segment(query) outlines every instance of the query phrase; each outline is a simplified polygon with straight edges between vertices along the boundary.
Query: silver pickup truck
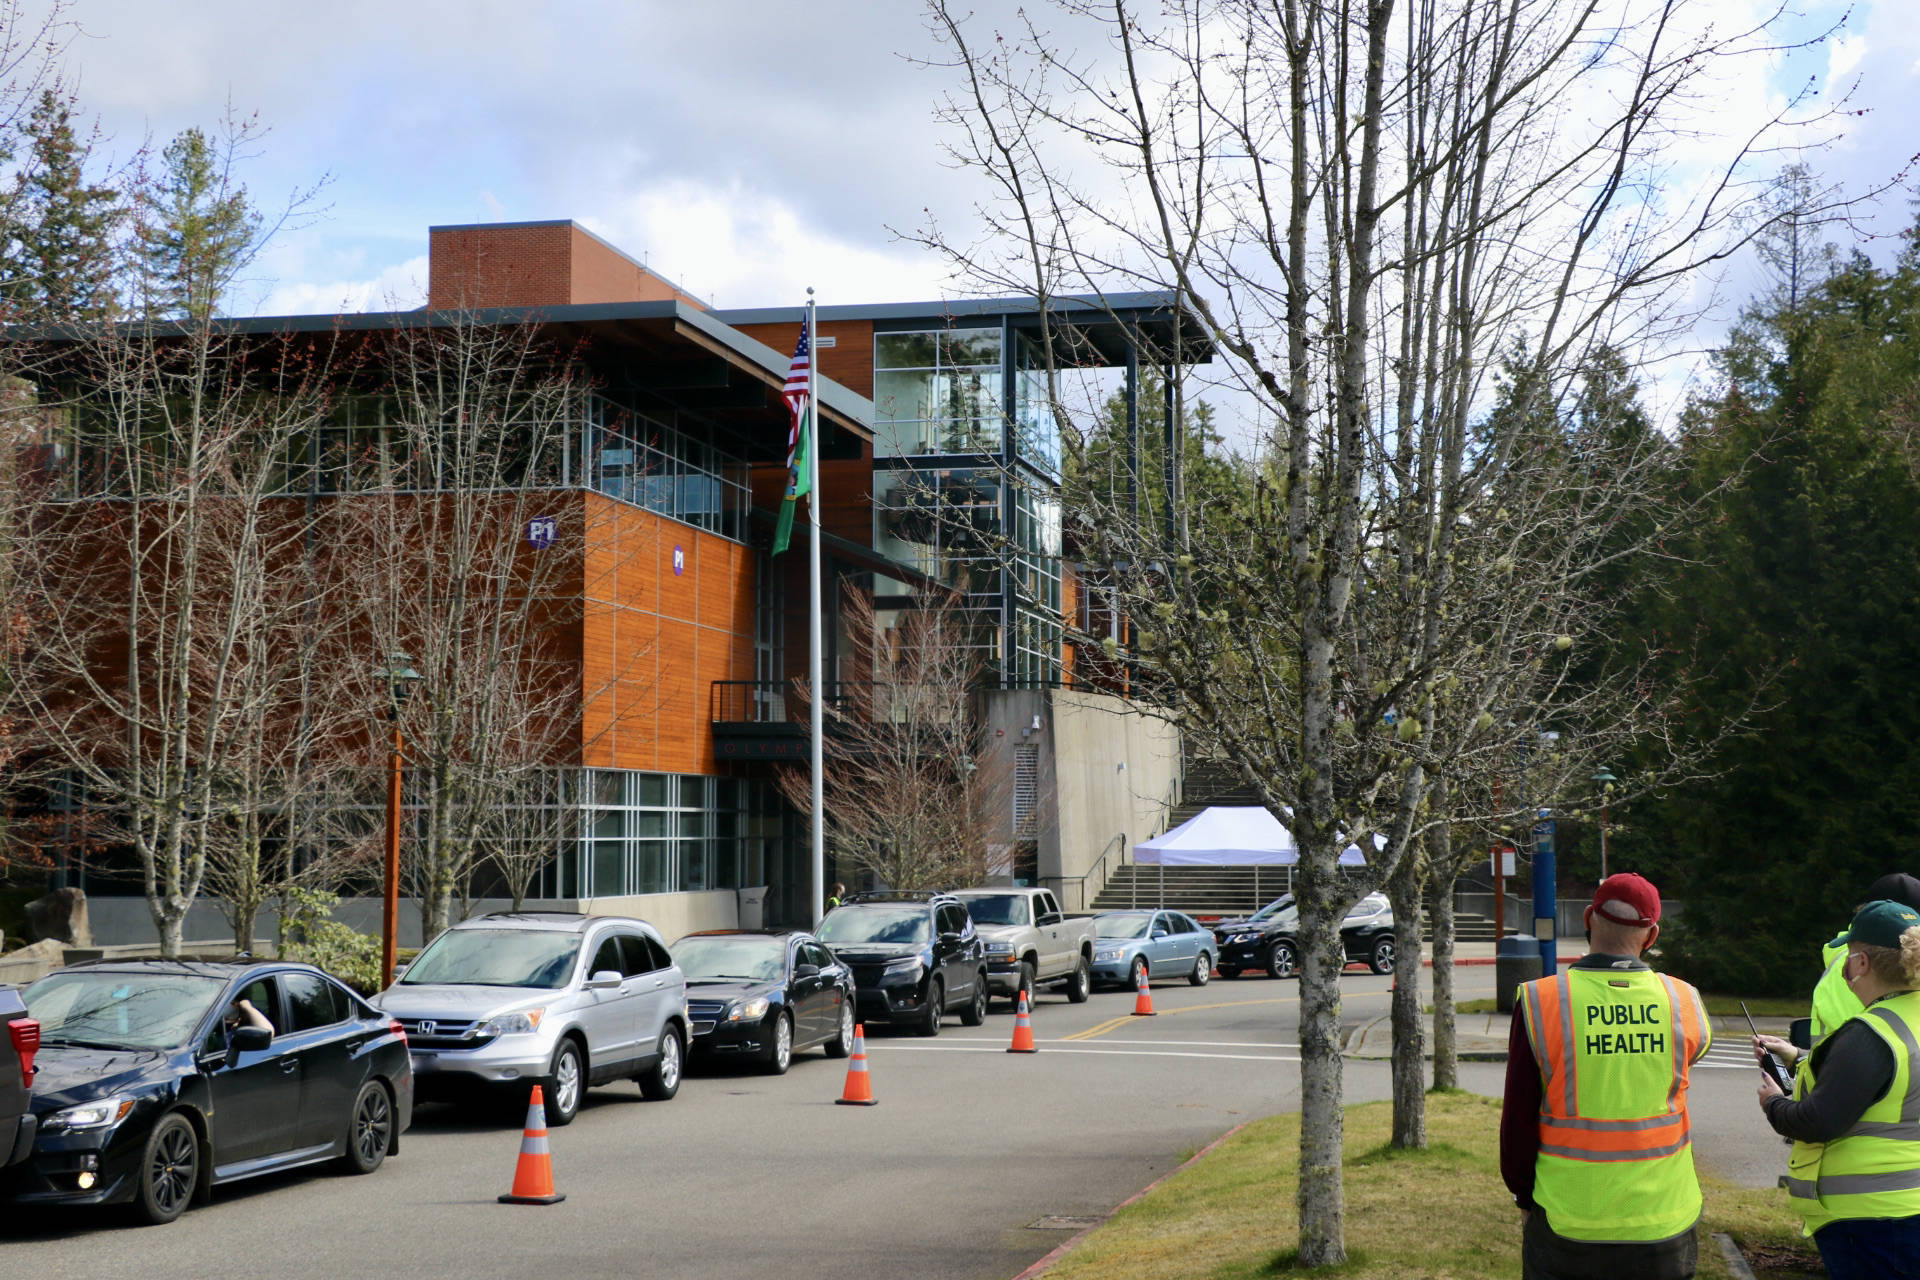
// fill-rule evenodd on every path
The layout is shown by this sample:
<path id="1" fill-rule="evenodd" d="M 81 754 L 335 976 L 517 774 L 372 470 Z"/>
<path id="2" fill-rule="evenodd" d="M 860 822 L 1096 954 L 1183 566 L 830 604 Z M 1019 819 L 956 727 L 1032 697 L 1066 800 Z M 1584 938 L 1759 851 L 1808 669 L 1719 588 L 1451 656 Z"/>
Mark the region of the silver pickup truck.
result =
<path id="1" fill-rule="evenodd" d="M 985 945 L 990 991 L 1014 1001 L 1021 990 L 1032 991 L 1036 986 L 1060 984 L 1073 1004 L 1087 1001 L 1091 988 L 1091 971 L 1094 928 L 1091 915 L 1065 916 L 1050 890 L 1039 888 L 980 888 L 957 891 L 956 896 L 963 900 Z"/>

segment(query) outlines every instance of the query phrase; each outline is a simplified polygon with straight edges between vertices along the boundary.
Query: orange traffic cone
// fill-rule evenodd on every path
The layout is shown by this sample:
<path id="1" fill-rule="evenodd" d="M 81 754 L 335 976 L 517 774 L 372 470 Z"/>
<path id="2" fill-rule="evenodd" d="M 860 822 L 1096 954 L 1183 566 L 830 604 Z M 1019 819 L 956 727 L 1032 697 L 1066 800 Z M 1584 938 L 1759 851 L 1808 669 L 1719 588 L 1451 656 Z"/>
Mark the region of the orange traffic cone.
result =
<path id="1" fill-rule="evenodd" d="M 867 1106 L 878 1105 L 871 1089 L 865 1044 L 863 1024 L 856 1024 L 854 1046 L 849 1062 L 849 1067 L 842 1098 L 836 1100 L 837 1104 Z"/>
<path id="2" fill-rule="evenodd" d="M 564 1200 L 565 1196 L 554 1191 L 542 1086 L 535 1084 L 532 1089 L 522 1145 L 517 1164 L 511 1192 L 498 1197 L 500 1203 L 529 1204 L 553 1204 Z"/>
<path id="3" fill-rule="evenodd" d="M 1014 1053 L 1036 1053 L 1037 1049 L 1033 1034 L 1027 993 L 1024 989 L 1019 992 L 1016 1019 L 1011 1045 L 1007 1052 Z"/>
<path id="4" fill-rule="evenodd" d="M 1144 966 L 1140 971 L 1137 989 L 1136 1004 L 1132 1012 L 1133 1016 L 1155 1016 L 1155 1011 L 1152 1004 L 1147 973 Z"/>

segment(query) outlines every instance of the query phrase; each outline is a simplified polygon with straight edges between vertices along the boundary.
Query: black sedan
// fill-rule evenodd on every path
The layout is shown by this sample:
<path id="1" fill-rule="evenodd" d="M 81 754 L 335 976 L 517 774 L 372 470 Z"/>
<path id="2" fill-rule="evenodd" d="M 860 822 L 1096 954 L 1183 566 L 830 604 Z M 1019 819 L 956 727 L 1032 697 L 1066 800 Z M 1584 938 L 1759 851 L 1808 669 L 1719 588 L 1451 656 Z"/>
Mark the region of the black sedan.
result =
<path id="1" fill-rule="evenodd" d="M 1299 968 L 1298 910 L 1291 892 L 1272 901 L 1249 918 L 1214 921 L 1212 927 L 1218 950 L 1217 964 L 1222 977 L 1237 978 L 1243 970 L 1263 970 L 1277 979 L 1297 976 Z M 1364 963 L 1376 974 L 1392 974 L 1395 964 L 1395 924 L 1387 897 L 1377 893 L 1365 896 L 1350 909 L 1339 928 L 1347 964 Z"/>
<path id="2" fill-rule="evenodd" d="M 796 1050 L 823 1044 L 828 1057 L 845 1058 L 851 1054 L 854 1036 L 854 984 L 851 970 L 809 933 L 778 929 L 754 931 L 708 931 L 687 935 L 672 947 L 672 956 L 685 975 L 692 1054 L 697 1061 L 750 1060 L 772 1075 L 785 1073 Z"/>
<path id="3" fill-rule="evenodd" d="M 167 1223 L 223 1183 L 329 1160 L 354 1173 L 371 1173 L 393 1152 L 411 1119 L 414 1091 L 406 1041 L 397 1024 L 317 968 L 277 962 L 101 961 L 64 968 L 25 988 L 23 1000 L 42 1031 L 31 1104 L 38 1129 L 29 1159 L 4 1171 L 4 1194 L 18 1205 L 132 1203 L 147 1223 Z"/>

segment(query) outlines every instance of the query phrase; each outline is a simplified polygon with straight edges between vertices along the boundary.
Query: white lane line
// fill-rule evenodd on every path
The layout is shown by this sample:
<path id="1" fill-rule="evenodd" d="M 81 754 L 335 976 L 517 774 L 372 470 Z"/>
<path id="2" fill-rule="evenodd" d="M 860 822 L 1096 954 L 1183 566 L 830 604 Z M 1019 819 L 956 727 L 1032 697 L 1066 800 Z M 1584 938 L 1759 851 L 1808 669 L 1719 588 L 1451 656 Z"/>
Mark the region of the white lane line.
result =
<path id="1" fill-rule="evenodd" d="M 1152 1051 L 1123 1049 L 1099 1049 L 1074 1046 L 1049 1049 L 1050 1053 L 1105 1055 L 1112 1056 L 1140 1056 L 1272 1062 L 1299 1062 L 1299 1057 L 1281 1055 L 1234 1054 L 1214 1053 Z M 976 1053 L 1005 1052 L 1001 1047 L 966 1047 L 955 1045 L 898 1045 L 886 1047 L 891 1051 Z"/>

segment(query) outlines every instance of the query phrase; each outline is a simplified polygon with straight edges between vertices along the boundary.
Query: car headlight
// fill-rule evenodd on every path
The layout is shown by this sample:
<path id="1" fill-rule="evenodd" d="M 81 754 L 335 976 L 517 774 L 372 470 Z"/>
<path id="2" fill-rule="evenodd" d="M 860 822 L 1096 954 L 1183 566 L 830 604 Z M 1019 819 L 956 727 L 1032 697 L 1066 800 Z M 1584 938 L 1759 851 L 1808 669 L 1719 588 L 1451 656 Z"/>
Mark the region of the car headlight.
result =
<path id="1" fill-rule="evenodd" d="M 110 1097 L 101 1100 L 64 1109 L 48 1116 L 41 1126 L 45 1130 L 62 1129 L 68 1130 L 99 1128 L 114 1124 L 126 1116 L 134 1104 L 132 1098 Z"/>
<path id="2" fill-rule="evenodd" d="M 544 1013 L 543 1007 L 524 1011 L 496 1016 L 481 1026 L 476 1034 L 480 1036 L 489 1037 L 518 1034 L 531 1034 L 537 1030 Z"/>
<path id="3" fill-rule="evenodd" d="M 984 946 L 987 954 L 1000 957 L 1010 957 L 1014 951 L 1013 943 L 1005 941 L 987 941 Z"/>
<path id="4" fill-rule="evenodd" d="M 1121 947 L 1097 948 L 1094 954 L 1095 961 L 1116 961 L 1123 955 L 1125 948 Z"/>
<path id="5" fill-rule="evenodd" d="M 910 974 L 917 975 L 923 967 L 922 959 L 917 956 L 900 958 L 887 963 L 884 972 L 888 975 Z"/>
<path id="6" fill-rule="evenodd" d="M 1236 933 L 1226 940 L 1228 944 L 1241 944 L 1254 941 L 1257 935 L 1252 933 Z"/>
<path id="7" fill-rule="evenodd" d="M 761 997 L 750 1000 L 737 1001 L 730 1005 L 726 1013 L 726 1020 L 730 1022 L 745 1020 L 758 1020 L 766 1014 L 769 1006 L 769 998 Z"/>

